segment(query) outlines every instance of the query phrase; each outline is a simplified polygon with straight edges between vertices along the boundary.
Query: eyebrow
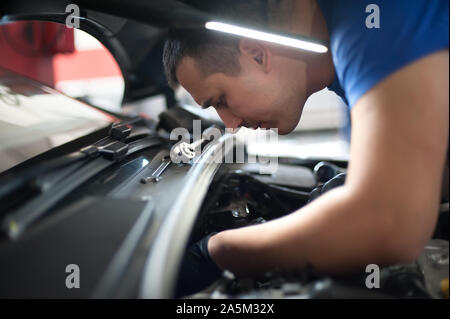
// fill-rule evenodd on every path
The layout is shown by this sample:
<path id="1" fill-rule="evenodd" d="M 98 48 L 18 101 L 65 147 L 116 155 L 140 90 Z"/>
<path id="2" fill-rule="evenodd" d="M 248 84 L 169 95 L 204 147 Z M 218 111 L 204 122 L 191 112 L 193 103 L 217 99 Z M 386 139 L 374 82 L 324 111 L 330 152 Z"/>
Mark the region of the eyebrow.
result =
<path id="1" fill-rule="evenodd" d="M 205 102 L 203 103 L 202 108 L 205 109 L 211 106 L 212 105 L 212 101 L 213 99 L 211 98 L 209 99 Z"/>

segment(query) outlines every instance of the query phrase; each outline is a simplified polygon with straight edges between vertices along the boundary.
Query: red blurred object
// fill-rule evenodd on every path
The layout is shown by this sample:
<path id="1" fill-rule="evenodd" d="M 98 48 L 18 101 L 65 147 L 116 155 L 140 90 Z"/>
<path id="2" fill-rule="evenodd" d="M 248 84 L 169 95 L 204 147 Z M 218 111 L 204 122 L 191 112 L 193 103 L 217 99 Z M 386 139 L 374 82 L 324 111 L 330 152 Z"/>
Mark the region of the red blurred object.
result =
<path id="1" fill-rule="evenodd" d="M 55 84 L 61 81 L 67 81 L 85 79 L 89 79 L 107 77 L 121 77 L 121 71 L 115 60 L 108 50 L 102 47 L 103 48 L 89 50 L 77 51 L 73 54 L 56 54 L 53 59 L 54 77 Z"/>
<path id="2" fill-rule="evenodd" d="M 49 22 L 34 21 L 32 22 L 16 22 L 0 26 L 0 66 L 32 78 L 53 87 L 55 83 L 53 65 L 53 55 L 60 53 L 72 53 L 75 51 L 74 40 L 74 31 L 62 25 Z"/>

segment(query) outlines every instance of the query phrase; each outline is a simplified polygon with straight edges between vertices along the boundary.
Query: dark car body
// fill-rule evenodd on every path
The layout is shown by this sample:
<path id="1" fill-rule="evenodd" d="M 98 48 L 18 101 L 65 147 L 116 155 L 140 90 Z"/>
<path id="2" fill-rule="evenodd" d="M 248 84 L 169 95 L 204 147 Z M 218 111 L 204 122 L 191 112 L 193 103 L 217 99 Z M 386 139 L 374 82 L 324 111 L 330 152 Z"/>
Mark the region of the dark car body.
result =
<path id="1" fill-rule="evenodd" d="M 202 129 L 221 124 L 209 121 L 200 110 L 194 112 L 188 107 L 174 106 L 153 120 L 108 113 L 66 96 L 42 84 L 10 71 L 0 69 L 0 109 L 12 119 L 1 118 L 0 173 L 0 298 L 173 298 L 178 271 L 186 247 L 209 233 L 275 219 L 307 204 L 328 181 L 346 170 L 347 162 L 331 158 L 277 158 L 278 170 L 270 174 L 261 174 L 262 163 L 226 163 L 221 160 L 241 147 L 232 134 L 226 133 L 205 148 L 195 162 L 177 164 L 168 162 L 170 152 L 178 140 L 170 139 L 170 132 L 177 127 L 185 128 L 193 140 L 193 120 L 201 120 Z M 82 9 L 82 29 L 95 37 L 108 48 L 120 67 L 126 84 L 124 103 L 161 93 L 170 98 L 160 62 L 162 43 L 167 28 L 194 26 L 204 18 L 201 12 L 175 1 L 75 1 Z M 199 297 L 245 298 L 439 298 L 439 281 L 448 275 L 448 197 L 441 207 L 442 213 L 433 240 L 416 263 L 382 268 L 383 289 L 369 289 L 365 286 L 366 272 L 338 277 L 316 274 L 312 268 L 291 275 L 272 273 L 262 278 L 241 279 L 225 276 L 211 289 L 204 292 Z M 0 5 L 0 14 L 4 23 L 16 20 L 42 20 L 64 23 L 67 16 L 65 6 L 73 1 L 24 1 L 4 1 Z M 80 278 L 79 287 L 69 287 L 74 264 L 78 269 Z M 33 125 L 33 119 L 57 112 L 54 117 Z M 163 163 L 167 164 L 158 179 L 153 178 Z M 28 124 L 20 125 L 26 114 L 31 114 Z"/>

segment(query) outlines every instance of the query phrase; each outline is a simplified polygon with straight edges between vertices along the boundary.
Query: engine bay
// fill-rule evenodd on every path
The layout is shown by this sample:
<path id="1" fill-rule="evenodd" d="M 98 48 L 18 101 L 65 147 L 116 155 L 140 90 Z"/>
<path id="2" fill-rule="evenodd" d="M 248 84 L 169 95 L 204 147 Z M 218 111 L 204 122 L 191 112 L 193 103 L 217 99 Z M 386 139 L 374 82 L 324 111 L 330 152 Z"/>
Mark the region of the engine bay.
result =
<path id="1" fill-rule="evenodd" d="M 445 281 L 448 276 L 449 257 L 448 234 L 448 204 L 443 203 L 441 207 L 440 217 L 433 237 L 420 256 L 414 263 L 393 265 L 382 267 L 380 271 L 380 289 L 367 289 L 366 283 L 369 273 L 364 271 L 350 275 L 334 276 L 319 273 L 312 266 L 298 272 L 288 273 L 275 270 L 258 277 L 246 277 L 240 278 L 228 271 L 224 271 L 222 278 L 203 291 L 187 297 L 188 298 L 300 298 L 305 299 L 328 298 L 445 298 Z M 209 190 L 195 224 L 189 243 L 190 244 L 209 234 L 235 228 L 244 227 L 266 222 L 286 215 L 300 208 L 329 190 L 343 185 L 345 178 L 346 162 L 329 162 L 317 160 L 280 159 L 281 169 L 291 173 L 299 179 L 298 185 L 294 186 L 288 181 L 281 180 L 275 176 L 260 175 L 244 165 L 237 169 L 232 165 L 225 165 L 217 174 Z M 316 182 L 313 187 L 310 182 L 310 178 Z M 302 170 L 302 174 L 297 174 L 299 166 Z"/>

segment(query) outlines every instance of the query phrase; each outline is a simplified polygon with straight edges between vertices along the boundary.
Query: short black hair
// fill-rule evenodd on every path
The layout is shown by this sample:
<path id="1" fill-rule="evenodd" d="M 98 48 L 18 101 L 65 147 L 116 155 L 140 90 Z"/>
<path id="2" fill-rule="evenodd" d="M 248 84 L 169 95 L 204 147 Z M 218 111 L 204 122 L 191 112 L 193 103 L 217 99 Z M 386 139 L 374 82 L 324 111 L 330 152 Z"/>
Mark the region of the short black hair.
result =
<path id="1" fill-rule="evenodd" d="M 163 63 L 166 77 L 171 87 L 174 88 L 179 84 L 176 74 L 176 69 L 180 61 L 185 57 L 193 57 L 199 64 L 202 72 L 207 75 L 217 72 L 221 72 L 234 75 L 240 72 L 239 53 L 239 38 L 225 34 L 220 32 L 203 29 L 187 29 L 183 30 L 170 30 L 164 47 L 163 56 Z M 250 26 L 266 26 L 269 21 L 270 9 L 277 0 L 223 0 L 219 1 L 211 0 L 186 0 L 185 2 L 190 5 L 211 15 L 233 22 Z"/>

